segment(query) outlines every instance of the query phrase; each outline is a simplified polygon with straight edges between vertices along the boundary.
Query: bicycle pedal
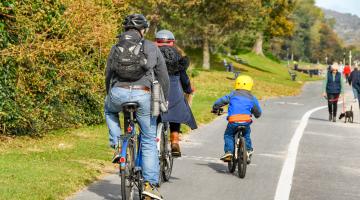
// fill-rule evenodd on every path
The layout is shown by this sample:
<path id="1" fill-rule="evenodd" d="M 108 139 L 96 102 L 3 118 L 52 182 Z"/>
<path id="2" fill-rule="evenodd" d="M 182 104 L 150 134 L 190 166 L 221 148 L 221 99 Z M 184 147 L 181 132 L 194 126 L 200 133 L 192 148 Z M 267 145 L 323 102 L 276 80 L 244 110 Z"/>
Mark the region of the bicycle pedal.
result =
<path id="1" fill-rule="evenodd" d="M 178 158 L 181 157 L 181 153 L 176 153 L 178 152 L 174 153 L 176 152 L 172 153 L 172 157 L 174 158 Z"/>

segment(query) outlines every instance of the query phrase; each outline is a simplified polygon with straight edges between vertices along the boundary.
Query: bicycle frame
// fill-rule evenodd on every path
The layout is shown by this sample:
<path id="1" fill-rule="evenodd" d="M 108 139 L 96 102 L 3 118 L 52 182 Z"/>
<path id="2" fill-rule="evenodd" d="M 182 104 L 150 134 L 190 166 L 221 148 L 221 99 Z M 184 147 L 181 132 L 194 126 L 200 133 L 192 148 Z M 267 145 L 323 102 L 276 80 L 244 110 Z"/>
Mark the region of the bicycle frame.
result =
<path id="1" fill-rule="evenodd" d="M 135 171 L 137 171 L 141 170 L 142 161 L 141 140 L 141 134 L 137 134 L 136 130 L 135 129 L 135 124 L 132 118 L 127 129 L 127 133 L 124 134 L 120 136 L 120 140 L 122 141 L 121 146 L 120 168 L 121 170 L 125 169 L 126 165 L 127 153 L 127 149 L 129 142 L 129 140 L 133 140 L 137 137 L 137 140 L 135 140 L 138 143 L 133 146 L 135 154 L 136 155 L 132 155 L 135 156 Z"/>

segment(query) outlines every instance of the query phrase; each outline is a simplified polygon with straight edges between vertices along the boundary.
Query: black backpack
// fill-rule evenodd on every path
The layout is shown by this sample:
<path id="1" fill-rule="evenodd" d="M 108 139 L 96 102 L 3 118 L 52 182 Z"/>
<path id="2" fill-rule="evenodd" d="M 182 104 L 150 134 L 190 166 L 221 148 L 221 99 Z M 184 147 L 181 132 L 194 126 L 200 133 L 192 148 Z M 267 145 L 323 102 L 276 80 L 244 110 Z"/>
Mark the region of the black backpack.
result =
<path id="1" fill-rule="evenodd" d="M 131 34 L 131 32 L 126 32 L 121 35 L 119 41 L 115 46 L 114 57 L 114 61 L 110 69 L 115 72 L 120 81 L 132 82 L 138 80 L 144 76 L 147 71 L 146 66 L 147 60 L 146 56 L 144 52 L 144 40 L 140 37 L 135 34 Z"/>

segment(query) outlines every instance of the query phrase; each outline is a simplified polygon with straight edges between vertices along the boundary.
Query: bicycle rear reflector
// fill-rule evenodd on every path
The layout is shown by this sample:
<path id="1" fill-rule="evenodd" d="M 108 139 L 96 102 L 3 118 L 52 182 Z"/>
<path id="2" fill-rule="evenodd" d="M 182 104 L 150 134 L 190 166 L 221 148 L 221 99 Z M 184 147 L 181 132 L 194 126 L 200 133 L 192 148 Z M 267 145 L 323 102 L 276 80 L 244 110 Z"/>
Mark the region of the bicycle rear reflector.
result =
<path id="1" fill-rule="evenodd" d="M 126 161 L 125 157 L 121 157 L 120 159 L 120 163 L 125 163 Z"/>

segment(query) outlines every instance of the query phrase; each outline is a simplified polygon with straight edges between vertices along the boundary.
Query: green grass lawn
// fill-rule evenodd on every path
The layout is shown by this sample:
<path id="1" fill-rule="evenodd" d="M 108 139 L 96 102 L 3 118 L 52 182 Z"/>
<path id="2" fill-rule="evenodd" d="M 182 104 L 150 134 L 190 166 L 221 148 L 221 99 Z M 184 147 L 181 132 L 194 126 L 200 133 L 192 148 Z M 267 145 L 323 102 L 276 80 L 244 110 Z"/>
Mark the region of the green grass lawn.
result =
<path id="1" fill-rule="evenodd" d="M 108 146 L 107 130 L 104 124 L 96 126 L 67 130 L 55 131 L 41 138 L 17 137 L 18 138 L 0 137 L 0 199 L 64 199 L 108 172 L 117 169 L 110 162 L 112 153 Z M 238 55 L 242 59 L 248 61 L 248 65 L 237 64 L 233 59 L 234 66 L 244 74 L 250 75 L 255 79 L 254 94 L 260 99 L 277 96 L 294 95 L 299 94 L 304 81 L 313 80 L 302 74 L 298 74 L 298 81 L 291 81 L 287 69 L 283 63 L 278 63 L 266 58 L 259 57 L 250 53 Z M 231 91 L 234 83 L 232 73 L 223 71 L 222 56 L 213 56 L 211 64 L 213 71 L 201 71 L 201 58 L 198 51 L 189 51 L 188 55 L 192 58 L 193 65 L 191 70 L 199 74 L 191 79 L 196 88 L 192 108 L 199 125 L 204 124 L 216 117 L 210 113 L 211 107 L 215 100 Z M 189 131 L 184 126 L 183 131 Z"/>
<path id="2" fill-rule="evenodd" d="M 95 126 L 74 130 L 62 131 L 58 131 L 51 133 L 44 137 L 35 139 L 27 137 L 10 138 L 0 137 L 0 199 L 63 199 L 72 193 L 92 182 L 103 173 L 114 167 L 108 163 L 112 155 L 106 144 L 108 140 L 106 134 L 105 126 Z"/>

